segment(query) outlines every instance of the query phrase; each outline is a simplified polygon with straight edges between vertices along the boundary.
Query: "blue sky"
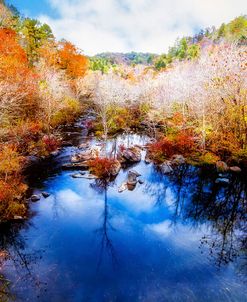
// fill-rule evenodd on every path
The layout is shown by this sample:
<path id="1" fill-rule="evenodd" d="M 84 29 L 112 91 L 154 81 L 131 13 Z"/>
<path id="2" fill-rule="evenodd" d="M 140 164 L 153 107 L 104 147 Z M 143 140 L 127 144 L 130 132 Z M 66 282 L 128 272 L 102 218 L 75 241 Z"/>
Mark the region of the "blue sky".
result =
<path id="1" fill-rule="evenodd" d="M 235 17 L 243 14 L 247 14 L 247 0 L 9 0 L 8 2 L 16 6 L 21 13 L 27 16 L 34 17 L 49 24 L 58 39 L 64 38 L 71 41 L 90 55 L 105 51 L 116 51 L 120 52 L 135 51 L 150 52 L 161 53 L 167 51 L 168 47 L 172 45 L 177 37 L 194 34 L 198 29 L 207 27 L 213 25 L 218 26 L 223 22 L 228 22 Z"/>

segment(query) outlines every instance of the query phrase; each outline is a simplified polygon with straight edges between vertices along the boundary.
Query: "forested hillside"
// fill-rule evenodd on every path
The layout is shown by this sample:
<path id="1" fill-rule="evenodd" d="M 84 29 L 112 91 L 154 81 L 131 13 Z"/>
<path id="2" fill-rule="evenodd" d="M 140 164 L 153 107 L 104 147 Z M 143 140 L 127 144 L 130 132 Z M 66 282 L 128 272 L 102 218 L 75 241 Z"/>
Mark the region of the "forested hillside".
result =
<path id="1" fill-rule="evenodd" d="M 0 4 L 0 219 L 12 218 L 16 215 L 25 215 L 26 209 L 22 201 L 27 188 L 22 175 L 22 170 L 28 161 L 28 156 L 46 156 L 59 147 L 59 137 L 55 129 L 61 124 L 73 121 L 81 112 L 82 105 L 76 95 L 76 80 L 84 76 L 89 64 L 87 58 L 73 45 L 67 41 L 56 41 L 49 26 L 41 23 L 37 20 L 22 17 L 13 6 L 7 7 L 2 0 Z"/>
<path id="2" fill-rule="evenodd" d="M 117 132 L 143 129 L 155 140 L 149 148 L 149 158 L 158 164 L 178 153 L 185 155 L 192 164 L 214 164 L 221 159 L 233 164 L 246 165 L 247 157 L 247 52 L 246 44 L 247 32 L 247 20 L 245 16 L 241 16 L 222 26 L 218 29 L 212 28 L 202 31 L 193 37 L 184 37 L 175 43 L 166 54 L 159 55 L 138 53 L 120 54 L 108 53 L 88 58 L 74 45 L 65 40 L 57 41 L 48 25 L 33 19 L 22 17 L 14 7 L 5 5 L 3 0 L 0 4 L 0 215 L 1 219 L 11 219 L 16 216 L 24 216 L 27 208 L 22 202 L 28 188 L 23 177 L 22 171 L 31 156 L 42 157 L 48 156 L 60 146 L 59 125 L 71 122 L 88 109 L 94 112 L 96 119 L 90 127 L 94 134 L 104 138 Z"/>

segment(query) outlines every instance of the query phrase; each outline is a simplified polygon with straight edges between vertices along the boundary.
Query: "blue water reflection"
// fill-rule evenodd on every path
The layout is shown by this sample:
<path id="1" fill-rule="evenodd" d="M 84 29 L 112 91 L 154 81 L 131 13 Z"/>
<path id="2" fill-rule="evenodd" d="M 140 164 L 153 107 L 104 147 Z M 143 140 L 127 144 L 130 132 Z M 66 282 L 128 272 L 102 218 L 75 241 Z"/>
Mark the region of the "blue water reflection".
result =
<path id="1" fill-rule="evenodd" d="M 134 167 L 142 176 L 145 184 L 138 184 L 135 190 L 118 193 L 118 188 L 125 179 L 129 168 L 121 172 L 113 183 L 104 183 L 93 180 L 71 178 L 71 171 L 60 172 L 43 181 L 37 192 L 42 189 L 51 193 L 50 197 L 32 205 L 33 216 L 27 225 L 6 230 L 5 240 L 0 243 L 9 251 L 10 258 L 4 263 L 4 273 L 12 282 L 12 291 L 16 294 L 16 301 L 81 301 L 142 301 L 146 302 L 163 301 L 247 301 L 246 278 L 246 231 L 246 196 L 245 183 L 233 178 L 230 188 L 220 188 L 215 185 L 213 174 L 186 165 L 179 168 L 170 176 L 161 175 L 152 164 L 148 165 L 143 161 Z"/>

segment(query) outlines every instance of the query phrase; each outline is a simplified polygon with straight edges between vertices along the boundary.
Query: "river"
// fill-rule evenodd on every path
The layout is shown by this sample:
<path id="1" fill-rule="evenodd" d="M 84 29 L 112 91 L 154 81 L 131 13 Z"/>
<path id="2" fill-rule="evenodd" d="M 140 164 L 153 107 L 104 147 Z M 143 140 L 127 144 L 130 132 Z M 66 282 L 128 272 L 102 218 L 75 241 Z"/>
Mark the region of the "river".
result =
<path id="1" fill-rule="evenodd" d="M 34 193 L 48 192 L 50 196 L 30 204 L 30 218 L 26 221 L 1 226 L 1 250 L 7 252 L 1 261 L 1 273 L 10 281 L 8 287 L 11 294 L 5 301 L 30 301 L 59 302 L 63 301 L 80 302 L 142 301 L 147 302 L 179 301 L 184 302 L 203 301 L 247 301 L 247 268 L 246 247 L 247 243 L 246 202 L 246 181 L 238 176 L 230 175 L 230 184 L 225 186 L 215 183 L 216 175 L 214 171 L 183 165 L 179 167 L 170 175 L 162 175 L 153 164 L 146 164 L 143 160 L 134 166 L 124 168 L 112 183 L 103 183 L 97 180 L 70 177 L 76 171 L 64 170 L 60 167 L 78 150 L 77 145 L 85 141 L 95 146 L 99 143 L 95 138 L 85 137 L 78 121 L 77 128 L 65 134 L 71 138 L 73 145 L 63 147 L 60 153 L 37 170 L 33 172 L 29 181 Z M 138 183 L 133 191 L 118 192 L 118 188 L 126 178 L 127 173 L 130 168 L 140 172 L 143 184 Z M 118 135 L 116 144 L 136 144 L 143 145 L 147 139 L 144 135 Z M 108 140 L 108 147 L 111 147 L 115 140 Z"/>

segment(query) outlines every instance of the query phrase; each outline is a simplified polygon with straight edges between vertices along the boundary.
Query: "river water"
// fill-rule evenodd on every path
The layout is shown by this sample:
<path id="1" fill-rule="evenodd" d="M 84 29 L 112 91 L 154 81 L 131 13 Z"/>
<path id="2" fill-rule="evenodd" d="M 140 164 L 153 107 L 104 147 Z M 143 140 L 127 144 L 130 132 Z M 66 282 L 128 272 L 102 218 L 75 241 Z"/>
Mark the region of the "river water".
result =
<path id="1" fill-rule="evenodd" d="M 25 222 L 7 225 L 1 229 L 1 249 L 6 251 L 8 255 L 1 263 L 1 273 L 10 281 L 9 288 L 11 295 L 6 301 L 49 301 L 56 302 L 65 301 L 78 302 L 143 301 L 147 302 L 180 301 L 247 301 L 246 216 L 246 184 L 244 180 L 232 175 L 230 185 L 224 186 L 215 183 L 215 172 L 186 165 L 180 166 L 170 175 L 163 175 L 151 164 L 147 164 L 143 161 L 134 166 L 121 170 L 115 181 L 106 184 L 95 180 L 77 179 L 70 177 L 75 172 L 62 170 L 61 166 L 77 149 L 76 145 L 63 148 L 59 155 L 47 163 L 47 167 L 33 173 L 31 184 L 35 193 L 50 192 L 50 196 L 32 204 L 30 209 L 31 217 Z M 142 175 L 143 184 L 137 184 L 135 190 L 118 193 L 118 188 L 125 179 L 129 169 L 134 169 Z M 137 135 L 129 135 L 117 137 L 117 144 L 136 144 L 143 145 L 147 138 Z M 82 136 L 74 134 L 78 144 L 84 140 Z M 97 145 L 97 140 L 86 138 L 92 144 Z M 109 149 L 114 141 L 110 140 L 108 144 Z"/>

